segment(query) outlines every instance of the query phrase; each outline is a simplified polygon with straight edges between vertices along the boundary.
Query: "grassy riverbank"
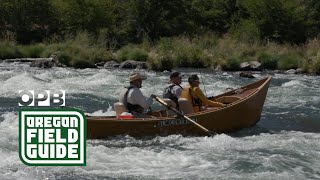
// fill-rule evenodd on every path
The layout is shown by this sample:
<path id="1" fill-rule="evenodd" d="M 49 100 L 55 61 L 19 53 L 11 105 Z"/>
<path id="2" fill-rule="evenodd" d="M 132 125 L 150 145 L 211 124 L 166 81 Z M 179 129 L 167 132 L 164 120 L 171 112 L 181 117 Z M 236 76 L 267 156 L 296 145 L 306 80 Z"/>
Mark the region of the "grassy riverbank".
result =
<path id="1" fill-rule="evenodd" d="M 70 37 L 63 41 L 48 41 L 41 43 L 29 45 L 18 45 L 11 41 L 0 41 L 0 59 L 28 57 L 48 57 L 59 50 L 60 54 L 61 63 L 65 64 L 72 67 L 90 67 L 99 62 L 105 62 L 113 60 L 119 62 L 129 60 L 145 61 L 149 63 L 152 69 L 159 71 L 176 67 L 186 67 L 201 68 L 205 67 L 214 68 L 220 67 L 223 70 L 239 70 L 240 63 L 248 61 L 257 61 L 261 62 L 264 68 L 273 70 L 277 69 L 282 70 L 301 68 L 304 72 L 320 74 L 320 38 L 316 39 L 310 40 L 300 46 L 287 44 L 280 44 L 269 42 L 262 42 L 251 40 L 238 40 L 229 36 L 219 37 L 212 33 L 207 33 L 200 36 L 190 37 L 182 36 L 167 38 L 162 38 L 153 42 L 145 38 L 141 44 L 128 44 L 117 49 L 105 48 L 106 42 L 101 42 L 96 39 L 90 38 L 87 33 L 81 33 L 74 37 Z"/>

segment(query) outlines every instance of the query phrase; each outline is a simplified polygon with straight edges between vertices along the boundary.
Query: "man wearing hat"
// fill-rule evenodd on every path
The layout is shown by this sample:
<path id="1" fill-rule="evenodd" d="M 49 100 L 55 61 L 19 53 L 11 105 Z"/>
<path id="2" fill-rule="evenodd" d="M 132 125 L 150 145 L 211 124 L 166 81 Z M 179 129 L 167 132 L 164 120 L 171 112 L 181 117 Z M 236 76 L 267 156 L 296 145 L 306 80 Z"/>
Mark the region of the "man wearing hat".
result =
<path id="1" fill-rule="evenodd" d="M 180 72 L 172 72 L 170 76 L 170 84 L 166 86 L 163 92 L 163 98 L 167 98 L 170 99 L 176 103 L 177 106 L 178 104 L 178 99 L 181 95 L 181 93 L 183 89 L 180 85 L 182 80 L 182 76 Z"/>
<path id="2" fill-rule="evenodd" d="M 127 88 L 121 93 L 119 98 L 119 102 L 121 102 L 125 105 L 129 112 L 135 116 L 142 114 L 144 111 L 144 109 L 148 109 L 152 104 L 153 103 L 153 99 L 154 98 L 150 97 L 147 99 L 145 98 L 140 89 L 142 86 L 142 81 L 148 78 L 145 78 L 147 77 L 143 75 L 138 72 L 134 72 L 129 75 L 130 85 L 129 87 L 125 87 Z"/>

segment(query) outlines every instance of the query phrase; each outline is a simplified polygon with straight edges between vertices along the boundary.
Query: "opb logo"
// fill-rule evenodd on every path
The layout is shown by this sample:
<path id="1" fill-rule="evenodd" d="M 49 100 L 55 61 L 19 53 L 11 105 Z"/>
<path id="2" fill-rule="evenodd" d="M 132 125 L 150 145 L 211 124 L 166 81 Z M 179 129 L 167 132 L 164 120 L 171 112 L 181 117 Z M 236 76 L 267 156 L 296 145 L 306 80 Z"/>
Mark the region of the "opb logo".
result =
<path id="1" fill-rule="evenodd" d="M 53 105 L 60 106 L 65 106 L 65 91 L 61 89 L 59 93 L 53 93 L 48 90 L 41 91 L 27 90 L 19 90 L 20 99 L 18 104 L 20 105 L 18 106 L 49 106 Z"/>

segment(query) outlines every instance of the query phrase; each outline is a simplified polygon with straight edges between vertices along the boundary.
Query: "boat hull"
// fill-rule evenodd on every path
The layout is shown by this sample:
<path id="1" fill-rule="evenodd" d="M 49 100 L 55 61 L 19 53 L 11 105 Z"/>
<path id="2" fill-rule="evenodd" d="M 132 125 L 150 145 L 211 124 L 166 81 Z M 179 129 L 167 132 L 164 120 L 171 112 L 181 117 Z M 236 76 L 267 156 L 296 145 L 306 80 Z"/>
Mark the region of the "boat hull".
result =
<path id="1" fill-rule="evenodd" d="M 226 133 L 233 132 L 237 130 L 255 125 L 260 119 L 263 107 L 271 78 L 269 77 L 248 85 L 241 88 L 244 92 L 240 93 L 236 93 L 236 91 L 231 91 L 218 96 L 216 97 L 222 99 L 225 97 L 230 97 L 230 96 L 239 98 L 240 99 L 230 104 L 226 107 L 217 109 L 213 109 L 187 115 L 189 117 L 204 127 L 211 131 L 218 133 Z M 157 135 L 164 136 L 172 134 L 193 135 L 198 136 L 207 135 L 206 133 L 182 117 L 163 117 L 139 119 L 137 118 L 128 120 L 106 117 L 87 117 L 87 138 L 94 139 L 106 138 L 111 136 L 122 135 L 128 135 L 136 137 L 153 136 Z"/>

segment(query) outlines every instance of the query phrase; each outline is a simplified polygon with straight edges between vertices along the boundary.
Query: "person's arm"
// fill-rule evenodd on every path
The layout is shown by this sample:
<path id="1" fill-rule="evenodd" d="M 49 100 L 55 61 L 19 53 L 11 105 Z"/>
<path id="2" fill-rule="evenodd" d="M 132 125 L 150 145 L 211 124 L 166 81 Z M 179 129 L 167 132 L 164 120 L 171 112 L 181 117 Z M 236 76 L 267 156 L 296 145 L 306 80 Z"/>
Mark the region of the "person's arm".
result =
<path id="1" fill-rule="evenodd" d="M 144 109 L 148 109 L 152 104 L 153 103 L 153 99 L 154 98 L 150 97 L 147 99 L 146 100 L 142 93 L 138 88 L 134 88 L 133 90 L 132 88 L 131 97 L 130 95 L 132 102 L 132 103 L 137 104 L 144 108 Z"/>
<path id="2" fill-rule="evenodd" d="M 196 87 L 194 90 L 195 97 L 196 96 L 202 101 L 203 105 L 205 105 L 213 107 L 224 107 L 225 105 L 221 103 L 209 100 L 208 100 L 199 87 Z"/>

